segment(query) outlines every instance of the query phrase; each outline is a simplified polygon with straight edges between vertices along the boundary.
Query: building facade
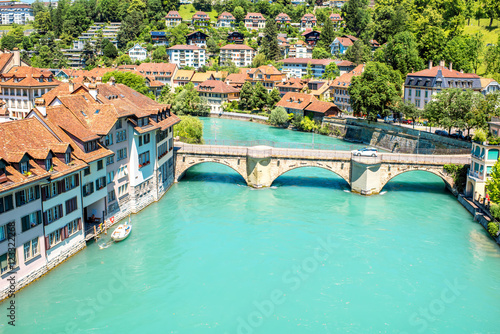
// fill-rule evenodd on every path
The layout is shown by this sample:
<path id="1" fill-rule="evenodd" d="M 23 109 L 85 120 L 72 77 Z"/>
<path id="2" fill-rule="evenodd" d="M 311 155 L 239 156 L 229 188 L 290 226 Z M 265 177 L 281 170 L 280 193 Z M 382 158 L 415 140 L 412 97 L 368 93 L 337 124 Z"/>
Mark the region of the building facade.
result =
<path id="1" fill-rule="evenodd" d="M 197 90 L 199 93 L 200 97 L 205 98 L 210 108 L 212 113 L 219 113 L 223 111 L 223 104 L 235 100 L 239 100 L 239 90 L 227 84 L 222 81 L 214 80 L 208 80 L 198 85 Z"/>
<path id="2" fill-rule="evenodd" d="M 242 67 L 251 66 L 252 61 L 256 54 L 256 51 L 252 48 L 246 45 L 242 44 L 228 44 L 220 48 L 220 64 L 223 66 L 227 66 L 230 61 L 238 67 Z"/>
<path id="3" fill-rule="evenodd" d="M 130 58 L 133 62 L 139 61 L 143 61 L 147 59 L 148 55 L 147 49 L 143 47 L 138 44 L 135 44 L 132 48 L 127 51 L 128 54 Z"/>
<path id="4" fill-rule="evenodd" d="M 24 25 L 34 20 L 34 15 L 33 10 L 30 4 L 21 2 L 7 1 L 0 1 L 0 12 L 3 25 L 8 25 L 15 24 Z"/>
<path id="5" fill-rule="evenodd" d="M 218 16 L 217 27 L 221 28 L 230 28 L 234 27 L 235 23 L 235 19 L 233 15 L 231 13 L 227 12 L 223 12 Z"/>
<path id="6" fill-rule="evenodd" d="M 181 24 L 182 22 L 182 18 L 179 13 L 178 11 L 169 11 L 165 17 L 166 25 L 167 28 L 170 28 L 175 27 Z"/>
<path id="7" fill-rule="evenodd" d="M 206 61 L 206 51 L 203 49 L 195 45 L 176 45 L 167 49 L 167 53 L 169 57 L 170 62 L 176 64 L 179 68 L 183 68 L 187 66 L 197 69 L 205 65 Z"/>
<path id="8" fill-rule="evenodd" d="M 282 72 L 286 73 L 287 77 L 301 78 L 307 74 L 309 65 L 311 73 L 314 77 L 318 78 L 322 76 L 325 72 L 326 66 L 331 63 L 336 61 L 332 59 L 322 59 L 300 58 L 289 58 L 282 60 L 283 64 Z"/>
<path id="9" fill-rule="evenodd" d="M 316 26 L 317 22 L 317 20 L 314 14 L 308 13 L 309 14 L 305 14 L 301 19 L 300 24 L 300 31 L 304 31 L 307 29 L 312 29 Z"/>
<path id="10" fill-rule="evenodd" d="M 257 30 L 264 29 L 266 20 L 262 14 L 260 13 L 252 13 L 248 12 L 244 19 L 245 28 L 246 26 L 247 30 Z"/>

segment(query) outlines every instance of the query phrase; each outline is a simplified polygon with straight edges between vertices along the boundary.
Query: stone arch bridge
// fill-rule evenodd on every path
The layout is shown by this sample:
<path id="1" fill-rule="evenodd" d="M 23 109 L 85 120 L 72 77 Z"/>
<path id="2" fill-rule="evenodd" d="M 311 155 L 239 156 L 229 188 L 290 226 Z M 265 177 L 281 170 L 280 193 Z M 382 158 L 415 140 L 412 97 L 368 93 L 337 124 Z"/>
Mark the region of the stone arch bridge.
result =
<path id="1" fill-rule="evenodd" d="M 257 188 L 271 186 L 275 179 L 287 172 L 294 169 L 304 167 L 316 167 L 329 170 L 341 177 L 350 185 L 352 191 L 365 195 L 370 195 L 379 193 L 390 179 L 405 172 L 418 170 L 432 173 L 440 177 L 445 183 L 448 189 L 454 193 L 456 192 L 453 178 L 444 169 L 444 164 L 470 164 L 470 155 L 430 155 L 379 153 L 376 157 L 365 157 L 353 156 L 350 151 L 278 148 L 265 146 L 244 147 L 240 146 L 196 145 L 181 143 L 176 143 L 175 182 L 179 181 L 190 167 L 203 163 L 210 162 L 226 165 L 240 174 L 249 186 Z"/>

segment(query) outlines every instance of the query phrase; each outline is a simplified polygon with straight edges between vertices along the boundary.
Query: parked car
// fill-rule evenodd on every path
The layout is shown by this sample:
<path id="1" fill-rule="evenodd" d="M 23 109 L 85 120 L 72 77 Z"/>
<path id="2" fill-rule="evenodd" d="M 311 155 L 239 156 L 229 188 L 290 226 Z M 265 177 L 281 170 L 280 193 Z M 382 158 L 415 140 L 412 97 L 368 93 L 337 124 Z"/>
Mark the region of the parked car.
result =
<path id="1" fill-rule="evenodd" d="M 406 124 L 411 124 L 409 125 L 413 124 L 412 120 L 407 119 L 403 119 L 401 123 Z"/>
<path id="2" fill-rule="evenodd" d="M 395 120 L 394 120 L 393 116 L 388 116 L 384 118 L 384 123 L 394 123 Z"/>
<path id="3" fill-rule="evenodd" d="M 364 148 L 352 151 L 352 154 L 355 156 L 367 156 L 376 157 L 377 155 L 377 149 L 367 147 L 365 148 Z"/>
<path id="4" fill-rule="evenodd" d="M 443 136 L 448 136 L 448 132 L 444 130 L 435 130 L 435 134 Z"/>
<path id="5" fill-rule="evenodd" d="M 458 139 L 463 139 L 461 140 L 465 139 L 465 138 L 462 133 L 463 132 L 459 131 L 457 132 L 456 132 L 450 135 L 450 137 Z"/>

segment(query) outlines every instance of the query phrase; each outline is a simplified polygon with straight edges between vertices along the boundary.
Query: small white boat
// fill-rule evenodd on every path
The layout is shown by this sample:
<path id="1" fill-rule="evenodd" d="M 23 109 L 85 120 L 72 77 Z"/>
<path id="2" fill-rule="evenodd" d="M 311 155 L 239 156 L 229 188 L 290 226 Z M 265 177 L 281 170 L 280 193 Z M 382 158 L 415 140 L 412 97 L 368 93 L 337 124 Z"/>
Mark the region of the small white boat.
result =
<path id="1" fill-rule="evenodd" d="M 130 223 L 130 219 L 129 217 L 129 222 L 124 224 L 120 224 L 113 232 L 111 235 L 111 239 L 115 242 L 118 242 L 123 240 L 127 238 L 131 232 L 132 230 L 132 226 Z"/>

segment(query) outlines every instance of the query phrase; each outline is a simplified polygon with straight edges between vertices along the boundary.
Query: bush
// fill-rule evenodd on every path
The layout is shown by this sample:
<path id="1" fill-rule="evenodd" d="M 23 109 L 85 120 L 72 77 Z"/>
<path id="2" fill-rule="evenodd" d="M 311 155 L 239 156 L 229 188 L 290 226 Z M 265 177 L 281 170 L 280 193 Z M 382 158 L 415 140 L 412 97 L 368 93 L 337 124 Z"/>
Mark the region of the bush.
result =
<path id="1" fill-rule="evenodd" d="M 334 127 L 332 134 L 337 137 L 340 137 L 342 135 L 342 131 L 337 127 Z"/>
<path id="2" fill-rule="evenodd" d="M 269 117 L 269 121 L 271 125 L 283 127 L 287 125 L 288 123 L 288 116 L 285 109 L 282 107 L 277 107 L 272 110 L 270 115 Z"/>
<path id="3" fill-rule="evenodd" d="M 331 130 L 330 130 L 329 126 L 321 126 L 320 130 L 319 128 L 319 133 L 322 135 L 329 135 Z"/>
<path id="4" fill-rule="evenodd" d="M 446 172 L 453 178 L 455 185 L 456 190 L 460 193 L 462 193 L 465 188 L 467 176 L 467 172 L 469 165 L 446 164 L 443 167 Z"/>
<path id="5" fill-rule="evenodd" d="M 491 202 L 490 209 L 490 213 L 496 220 L 500 220 L 500 205 L 492 203 Z"/>
<path id="6" fill-rule="evenodd" d="M 197 117 L 189 116 L 180 116 L 181 122 L 174 126 L 174 136 L 178 136 L 183 138 L 185 142 L 195 144 L 204 144 L 203 137 L 203 124 Z"/>
<path id="7" fill-rule="evenodd" d="M 498 233 L 499 229 L 499 227 L 498 223 L 494 222 L 490 222 L 489 224 L 488 222 L 488 232 L 492 237 L 496 237 Z"/>
<path id="8" fill-rule="evenodd" d="M 479 142 L 481 143 L 486 141 L 487 139 L 487 132 L 482 129 L 477 129 L 473 138 L 474 141 Z"/>
<path id="9" fill-rule="evenodd" d="M 318 126 L 315 121 L 310 118 L 307 116 L 303 118 L 303 119 L 300 123 L 300 127 L 299 129 L 306 132 L 310 132 L 314 131 L 318 129 Z"/>
<path id="10" fill-rule="evenodd" d="M 299 115 L 295 116 L 294 116 L 292 121 L 292 125 L 296 128 L 300 130 L 301 128 L 301 123 L 303 119 L 303 116 Z"/>

